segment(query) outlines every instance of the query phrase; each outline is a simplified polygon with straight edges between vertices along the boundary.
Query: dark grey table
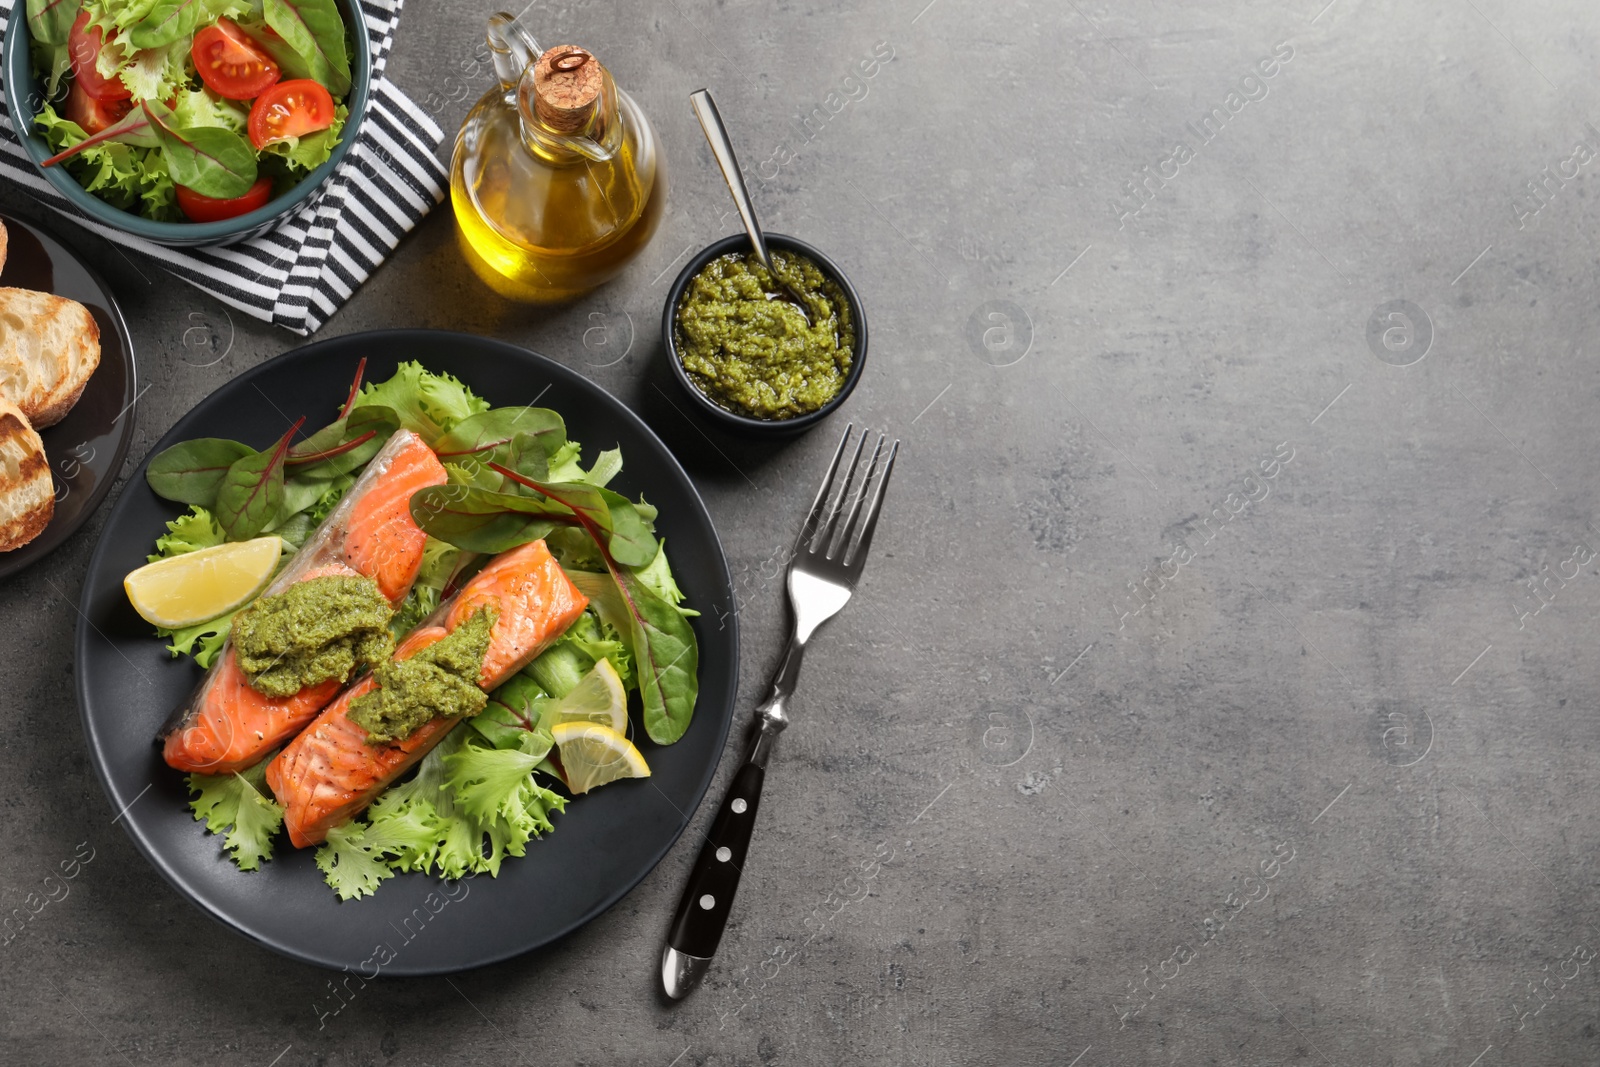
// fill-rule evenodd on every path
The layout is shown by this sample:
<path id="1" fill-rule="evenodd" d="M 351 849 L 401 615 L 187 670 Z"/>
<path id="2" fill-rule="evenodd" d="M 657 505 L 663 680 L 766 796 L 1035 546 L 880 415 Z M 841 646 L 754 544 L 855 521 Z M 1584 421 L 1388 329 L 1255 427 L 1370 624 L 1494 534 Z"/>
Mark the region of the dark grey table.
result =
<path id="1" fill-rule="evenodd" d="M 529 16 L 542 36 L 590 45 L 646 109 L 667 144 L 673 192 L 663 231 L 625 278 L 567 310 L 527 310 L 491 296 L 459 260 L 448 207 L 436 212 L 321 336 L 402 324 L 503 336 L 585 370 L 643 414 L 690 467 L 722 531 L 741 592 L 746 709 L 774 658 L 783 623 L 777 565 L 839 426 L 781 448 L 750 447 L 692 419 L 661 369 L 659 306 L 678 261 L 735 225 L 686 98 L 709 84 L 741 145 L 769 226 L 816 243 L 846 266 L 870 305 L 873 353 L 848 417 L 890 429 L 906 444 L 859 600 L 820 636 L 771 776 L 739 907 L 707 987 L 676 1008 L 658 999 L 652 974 L 692 849 L 688 839 L 621 905 L 554 949 L 476 973 L 369 985 L 332 1016 L 327 974 L 271 956 L 198 916 L 132 850 L 88 767 L 71 690 L 74 601 L 99 524 L 0 590 L 0 908 L 10 908 L 82 845 L 94 858 L 0 956 L 0 1061 L 21 1064 L 1053 1064 L 1423 1065 L 1594 1064 L 1597 1020 L 1595 624 L 1600 608 L 1592 452 L 1600 443 L 1595 317 L 1598 12 L 1579 0 L 1233 2 L 882 0 L 856 5 L 668 2 L 539 4 Z M 297 343 L 63 226 L 110 277 L 130 313 L 145 382 L 131 466 L 179 415 L 229 377 Z M 489 6 L 453 0 L 409 5 L 390 73 L 453 130 L 489 75 L 472 59 Z M 851 74 L 876 49 L 894 57 L 868 81 Z"/>

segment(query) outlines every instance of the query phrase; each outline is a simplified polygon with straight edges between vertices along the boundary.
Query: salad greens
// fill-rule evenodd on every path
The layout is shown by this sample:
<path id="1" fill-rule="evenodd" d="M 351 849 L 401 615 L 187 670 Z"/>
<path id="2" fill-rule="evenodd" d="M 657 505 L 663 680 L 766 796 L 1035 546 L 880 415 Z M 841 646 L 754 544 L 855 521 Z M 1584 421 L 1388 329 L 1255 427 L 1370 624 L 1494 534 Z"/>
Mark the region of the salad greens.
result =
<path id="1" fill-rule="evenodd" d="M 115 206 L 157 220 L 179 219 L 175 186 L 159 148 L 103 140 L 84 149 L 64 164 L 81 186 Z M 47 102 L 35 116 L 35 123 L 47 143 L 58 152 L 78 146 L 88 139 L 88 135 L 75 123 L 57 114 L 53 104 Z"/>
<path id="2" fill-rule="evenodd" d="M 260 177 L 270 178 L 272 195 L 286 191 L 331 157 L 349 117 L 344 99 L 351 90 L 351 48 L 338 0 L 26 0 L 33 70 L 43 89 L 44 100 L 32 123 L 63 165 L 86 190 L 118 207 L 157 221 L 184 221 L 177 186 L 209 199 L 232 200 L 252 192 Z M 317 130 L 275 140 L 252 135 L 250 98 L 263 96 L 274 83 L 307 78 L 324 88 L 332 102 L 332 124 Z M 278 70 L 250 88 L 234 89 L 199 71 L 193 54 L 221 24 Z M 234 213 L 260 206 L 253 199 Z"/>
<path id="3" fill-rule="evenodd" d="M 267 532 L 285 539 L 286 561 L 351 487 L 363 466 L 399 426 L 420 434 L 444 463 L 450 481 L 412 495 L 412 516 L 428 535 L 417 580 L 390 625 L 398 637 L 424 621 L 494 554 L 541 537 L 573 582 L 590 599 L 590 608 L 528 667 L 489 695 L 486 709 L 446 736 L 407 779 L 391 787 L 359 818 L 331 832 L 315 860 L 341 899 L 361 898 L 398 871 L 432 871 L 446 878 L 497 872 L 505 856 L 524 856 L 528 842 L 552 829 L 551 814 L 564 810 L 565 798 L 540 783 L 539 774 L 560 781 L 552 754 L 555 705 L 604 659 L 628 690 L 640 693 L 645 731 L 657 744 L 671 744 L 685 732 L 696 700 L 698 646 L 662 543 L 654 531 L 656 508 L 607 488 L 623 467 L 619 450 L 601 451 L 587 469 L 559 414 L 540 408 L 492 408 L 457 379 L 409 361 L 385 382 L 362 384 L 362 366 L 335 420 L 296 442 L 293 429 L 264 451 L 226 439 L 200 438 L 173 446 L 150 460 L 146 480 L 157 494 L 189 507 L 169 523 L 152 560 Z M 246 870 L 267 859 L 282 813 L 262 787 L 265 762 L 240 776 L 189 776 L 195 810 Z M 202 667 L 215 661 L 231 624 L 232 614 L 182 631 L 161 631 L 174 655 L 191 654 Z"/>
<path id="4" fill-rule="evenodd" d="M 273 801 L 265 783 L 265 771 L 271 756 L 244 772 L 223 776 L 189 775 L 189 787 L 196 795 L 189 801 L 196 820 L 204 822 L 211 833 L 225 833 L 224 844 L 242 870 L 255 870 L 272 852 L 271 840 L 281 827 L 284 815 L 282 808 Z"/>
<path id="5" fill-rule="evenodd" d="M 566 798 L 540 785 L 531 774 L 542 758 L 521 749 L 489 747 L 472 731 L 457 728 L 420 762 L 414 776 L 390 788 L 369 808 L 366 817 L 329 832 L 327 843 L 319 848 L 315 860 L 342 900 L 371 894 L 383 880 L 400 871 L 433 872 L 453 880 L 483 872 L 495 877 L 505 856 L 524 857 L 528 842 L 554 829 L 549 815 L 565 810 Z"/>
<path id="6" fill-rule="evenodd" d="M 240 26 L 263 44 L 289 78 L 312 78 L 324 85 L 337 98 L 349 92 L 351 83 L 349 55 L 347 51 L 342 17 L 334 0 L 266 0 L 261 4 L 264 26 L 272 32 L 264 32 L 260 23 L 248 18 Z"/>
<path id="7" fill-rule="evenodd" d="M 489 404 L 474 394 L 453 375 L 427 371 L 419 362 L 411 361 L 400 364 L 394 376 L 382 383 L 362 385 L 357 400 L 364 405 L 380 405 L 392 409 L 397 415 L 400 426 L 418 434 L 432 448 L 461 421 L 489 410 Z"/>

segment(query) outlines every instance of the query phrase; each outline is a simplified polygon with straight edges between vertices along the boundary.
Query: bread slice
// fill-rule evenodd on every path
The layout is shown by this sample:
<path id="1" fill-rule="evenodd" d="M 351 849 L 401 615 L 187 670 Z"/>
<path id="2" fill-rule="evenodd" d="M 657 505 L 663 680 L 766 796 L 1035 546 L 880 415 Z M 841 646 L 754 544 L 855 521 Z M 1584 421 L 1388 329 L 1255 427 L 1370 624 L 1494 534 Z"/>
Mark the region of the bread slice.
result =
<path id="1" fill-rule="evenodd" d="M 8 244 L 8 230 L 4 223 L 0 221 L 0 270 L 3 270 L 6 259 Z"/>
<path id="2" fill-rule="evenodd" d="M 75 404 L 100 360 L 99 328 L 90 312 L 81 303 L 45 293 L 15 288 L 0 288 L 0 394 L 21 409 L 36 430 L 58 423 Z"/>
<path id="3" fill-rule="evenodd" d="M 11 551 L 33 540 L 49 523 L 54 511 L 54 489 L 52 475 L 40 437 L 17 406 L 0 396 L 0 551 Z"/>

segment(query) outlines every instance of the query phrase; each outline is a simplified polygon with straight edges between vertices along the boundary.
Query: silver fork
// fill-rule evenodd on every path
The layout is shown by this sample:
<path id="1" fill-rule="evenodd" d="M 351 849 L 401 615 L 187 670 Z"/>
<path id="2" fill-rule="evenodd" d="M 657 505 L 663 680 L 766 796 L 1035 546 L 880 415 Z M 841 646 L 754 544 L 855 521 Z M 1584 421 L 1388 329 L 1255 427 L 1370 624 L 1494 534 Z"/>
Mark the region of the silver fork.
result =
<path id="1" fill-rule="evenodd" d="M 854 427 L 848 426 L 792 549 L 786 577 L 793 626 L 788 646 L 772 679 L 770 695 L 756 708 L 753 729 L 744 762 L 734 777 L 693 868 L 664 949 L 660 972 L 666 994 L 676 1001 L 698 985 L 716 951 L 732 906 L 749 846 L 764 776 L 776 739 L 789 723 L 788 702 L 794 692 L 806 644 L 819 626 L 841 610 L 859 582 L 900 442 L 892 442 L 879 472 L 886 439 L 882 433 L 864 469 L 860 465 L 869 431 L 863 431 L 843 480 L 837 476 Z"/>

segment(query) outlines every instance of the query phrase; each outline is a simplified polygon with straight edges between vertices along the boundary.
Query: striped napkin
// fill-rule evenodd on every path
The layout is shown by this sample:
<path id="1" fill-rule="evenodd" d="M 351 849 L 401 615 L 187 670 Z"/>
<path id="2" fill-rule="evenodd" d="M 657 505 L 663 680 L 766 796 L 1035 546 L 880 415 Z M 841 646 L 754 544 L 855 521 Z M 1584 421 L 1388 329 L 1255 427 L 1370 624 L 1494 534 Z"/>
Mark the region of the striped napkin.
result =
<path id="1" fill-rule="evenodd" d="M 404 0 L 360 0 L 374 64 L 368 109 L 354 145 L 318 196 L 263 235 L 223 248 L 180 249 L 157 245 L 106 226 L 83 215 L 43 179 L 15 135 L 12 117 L 0 98 L 0 179 L 24 188 L 59 213 L 121 246 L 147 255 L 171 273 L 245 313 L 304 335 L 314 332 L 362 285 L 413 227 L 443 198 L 449 175 L 435 155 L 444 135 L 436 123 L 383 75 Z M 0 0 L 0 34 L 14 7 L 25 0 Z"/>

